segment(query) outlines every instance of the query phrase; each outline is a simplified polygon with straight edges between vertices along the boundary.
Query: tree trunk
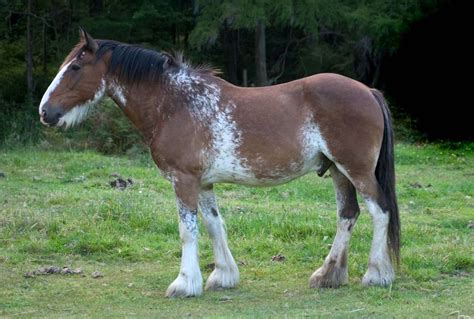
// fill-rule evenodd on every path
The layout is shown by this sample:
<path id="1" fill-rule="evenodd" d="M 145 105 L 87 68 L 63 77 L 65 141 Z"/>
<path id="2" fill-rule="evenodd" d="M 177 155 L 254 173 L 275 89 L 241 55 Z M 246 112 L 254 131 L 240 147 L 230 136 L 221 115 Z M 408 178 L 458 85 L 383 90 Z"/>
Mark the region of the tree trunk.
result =
<path id="1" fill-rule="evenodd" d="M 32 34 L 31 17 L 31 11 L 32 1 L 28 0 L 27 5 L 27 42 L 26 44 L 27 48 L 26 53 L 27 83 L 27 101 L 32 103 L 33 92 L 34 88 L 33 87 L 33 44 Z"/>
<path id="2" fill-rule="evenodd" d="M 231 33 L 232 51 L 232 68 L 234 73 L 235 79 L 235 80 L 234 84 L 238 85 L 238 69 L 239 63 L 238 48 L 237 35 L 237 31 L 232 29 Z"/>
<path id="3" fill-rule="evenodd" d="M 103 10 L 103 1 L 101 0 L 90 0 L 89 7 L 89 13 L 91 17 L 97 16 L 101 14 Z"/>
<path id="4" fill-rule="evenodd" d="M 231 29 L 225 24 L 223 34 L 224 40 L 223 38 L 225 44 L 224 49 L 225 55 L 227 59 L 227 65 L 226 69 L 229 81 L 234 84 L 238 85 L 237 64 L 237 45 L 235 37 L 235 31 Z"/>
<path id="5" fill-rule="evenodd" d="M 47 23 L 43 22 L 42 29 L 42 40 L 43 44 L 42 61 L 42 66 L 43 76 L 45 76 L 46 78 L 47 72 L 47 56 L 46 31 L 46 24 Z"/>
<path id="6" fill-rule="evenodd" d="M 256 86 L 265 86 L 268 84 L 266 62 L 266 45 L 265 26 L 262 20 L 258 20 L 256 28 Z"/>

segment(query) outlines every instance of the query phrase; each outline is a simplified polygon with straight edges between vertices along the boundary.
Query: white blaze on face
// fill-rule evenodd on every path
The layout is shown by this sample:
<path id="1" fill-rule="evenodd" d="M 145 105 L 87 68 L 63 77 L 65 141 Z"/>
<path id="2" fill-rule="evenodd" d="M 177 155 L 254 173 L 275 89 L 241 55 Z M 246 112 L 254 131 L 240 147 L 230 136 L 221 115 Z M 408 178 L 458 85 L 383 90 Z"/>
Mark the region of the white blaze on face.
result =
<path id="1" fill-rule="evenodd" d="M 98 103 L 104 95 L 106 90 L 106 83 L 104 79 L 101 79 L 100 85 L 98 89 L 95 93 L 93 98 L 80 105 L 74 107 L 59 119 L 57 126 L 61 126 L 65 125 L 66 129 L 81 122 L 87 115 L 91 107 Z"/>
<path id="2" fill-rule="evenodd" d="M 39 109 L 39 113 L 41 116 L 43 106 L 48 102 L 50 96 L 54 91 L 56 88 L 60 83 L 63 77 L 64 73 L 72 62 L 72 61 L 68 63 L 62 68 L 60 70 L 44 94 L 40 103 Z"/>

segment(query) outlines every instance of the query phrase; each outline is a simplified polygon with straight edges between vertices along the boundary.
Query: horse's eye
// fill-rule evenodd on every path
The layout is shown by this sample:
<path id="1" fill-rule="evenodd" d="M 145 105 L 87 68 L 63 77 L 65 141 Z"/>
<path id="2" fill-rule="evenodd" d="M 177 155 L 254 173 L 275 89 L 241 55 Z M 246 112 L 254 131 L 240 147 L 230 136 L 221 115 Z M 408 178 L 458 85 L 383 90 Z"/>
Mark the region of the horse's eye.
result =
<path id="1" fill-rule="evenodd" d="M 80 65 L 74 64 L 71 66 L 72 70 L 77 71 L 82 67 L 78 66 Z"/>

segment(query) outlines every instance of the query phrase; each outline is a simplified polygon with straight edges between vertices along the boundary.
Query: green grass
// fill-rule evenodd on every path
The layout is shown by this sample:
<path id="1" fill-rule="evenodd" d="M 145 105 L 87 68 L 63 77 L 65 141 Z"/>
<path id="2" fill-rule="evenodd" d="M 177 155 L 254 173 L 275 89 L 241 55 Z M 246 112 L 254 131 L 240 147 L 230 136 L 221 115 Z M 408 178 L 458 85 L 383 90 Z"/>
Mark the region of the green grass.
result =
<path id="1" fill-rule="evenodd" d="M 311 174 L 286 185 L 270 188 L 249 188 L 231 185 L 216 185 L 222 214 L 226 220 L 230 247 L 236 259 L 240 262 L 241 282 L 238 288 L 228 291 L 206 292 L 198 298 L 172 300 L 164 298 L 164 291 L 178 273 L 180 257 L 176 207 L 170 185 L 158 173 L 151 160 L 146 158 L 109 157 L 90 152 L 48 152 L 31 149 L 0 151 L 0 170 L 7 176 L 0 179 L 0 317 L 208 317 L 248 316 L 255 317 L 427 317 L 474 316 L 474 286 L 472 277 L 474 265 L 473 232 L 467 225 L 474 220 L 474 148 L 472 144 L 451 148 L 434 145 L 415 145 L 399 144 L 397 148 L 398 189 L 402 223 L 402 262 L 396 282 L 389 288 L 363 288 L 359 282 L 366 269 L 371 237 L 370 220 L 364 206 L 353 236 L 349 258 L 350 285 L 337 289 L 312 290 L 307 287 L 310 274 L 323 263 L 335 233 L 335 203 L 331 180 Z M 24 273 L 46 265 L 81 267 L 87 276 L 50 275 L 24 279 Z M 211 271 L 205 266 L 213 261 L 209 238 L 201 224 L 200 261 L 205 280 Z M 108 187 L 112 172 L 135 180 L 135 186 L 122 192 Z M 272 262 L 271 257 L 279 253 L 286 256 L 286 262 Z M 94 280 L 89 274 L 97 269 L 105 276 Z"/>

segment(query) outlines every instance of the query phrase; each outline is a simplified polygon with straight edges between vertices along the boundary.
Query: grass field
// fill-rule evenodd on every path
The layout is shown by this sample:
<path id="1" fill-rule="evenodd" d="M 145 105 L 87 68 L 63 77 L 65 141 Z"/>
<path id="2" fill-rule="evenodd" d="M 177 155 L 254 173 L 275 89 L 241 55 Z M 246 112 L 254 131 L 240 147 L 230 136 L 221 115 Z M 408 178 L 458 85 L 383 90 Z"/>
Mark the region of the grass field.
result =
<path id="1" fill-rule="evenodd" d="M 354 232 L 349 257 L 350 285 L 337 289 L 310 290 L 307 279 L 322 263 L 334 238 L 336 220 L 334 195 L 330 178 L 318 178 L 315 173 L 277 188 L 249 188 L 231 185 L 216 185 L 220 207 L 227 224 L 230 247 L 240 266 L 241 282 L 238 289 L 204 293 L 203 297 L 171 300 L 164 298 L 164 291 L 178 273 L 180 257 L 176 207 L 170 185 L 158 173 L 149 158 L 109 157 L 90 152 L 49 152 L 31 149 L 0 151 L 0 170 L 6 177 L 0 177 L 0 317 L 202 317 L 248 316 L 253 317 L 422 317 L 474 317 L 474 253 L 472 224 L 474 220 L 474 144 L 468 144 L 456 149 L 433 145 L 413 145 L 399 144 L 397 148 L 398 189 L 402 224 L 402 262 L 396 282 L 389 288 L 363 288 L 359 282 L 366 269 L 371 237 L 370 219 L 364 207 Z M 50 265 L 82 268 L 85 276 L 55 274 L 25 278 L 26 272 Z M 213 262 L 209 238 L 200 224 L 200 262 L 205 280 L 210 273 L 209 264 Z M 123 191 L 109 187 L 113 172 L 134 180 L 134 186 Z M 280 253 L 287 258 L 282 263 L 270 260 Z M 91 278 L 92 271 L 101 271 L 103 278 Z"/>

